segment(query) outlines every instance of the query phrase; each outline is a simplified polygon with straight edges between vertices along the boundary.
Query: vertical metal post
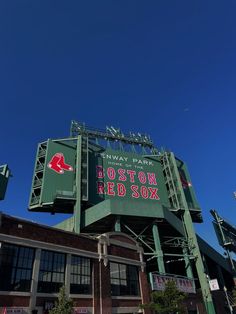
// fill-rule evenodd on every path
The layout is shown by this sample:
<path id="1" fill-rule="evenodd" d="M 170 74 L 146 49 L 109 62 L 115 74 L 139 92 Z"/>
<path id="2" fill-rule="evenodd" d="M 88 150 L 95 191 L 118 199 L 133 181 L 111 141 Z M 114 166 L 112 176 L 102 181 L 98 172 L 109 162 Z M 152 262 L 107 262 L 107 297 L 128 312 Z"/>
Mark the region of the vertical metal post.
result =
<path id="1" fill-rule="evenodd" d="M 120 216 L 117 216 L 116 219 L 114 228 L 116 232 L 121 232 L 121 229 Z"/>
<path id="2" fill-rule="evenodd" d="M 195 258 L 195 263 L 198 276 L 206 309 L 208 314 L 216 314 L 212 298 L 208 281 L 204 272 L 204 267 L 200 251 L 197 240 L 195 231 L 194 229 L 192 220 L 188 206 L 184 193 L 181 182 L 175 158 L 173 153 L 170 153 L 170 159 L 173 166 L 173 171 L 175 172 L 175 176 L 177 181 L 178 192 L 180 193 L 181 198 L 181 202 L 184 208 L 183 219 L 184 225 L 188 238 L 192 240 L 193 245 L 192 252 Z"/>
<path id="3" fill-rule="evenodd" d="M 152 229 L 153 236 L 155 248 L 155 252 L 157 257 L 158 268 L 160 273 L 165 273 L 165 267 L 163 257 L 163 252 L 161 248 L 161 244 L 157 224 L 154 223 Z"/>
<path id="4" fill-rule="evenodd" d="M 82 141 L 82 137 L 83 136 L 79 135 L 77 141 L 76 160 L 76 186 L 75 184 L 76 192 L 76 202 L 74 208 L 74 230 L 76 233 L 80 233 L 81 223 L 81 155 Z"/>
<path id="5" fill-rule="evenodd" d="M 193 275 L 191 264 L 190 257 L 189 259 L 187 248 L 185 247 L 183 247 L 183 252 L 185 264 L 185 266 L 187 277 L 192 279 L 194 278 Z"/>

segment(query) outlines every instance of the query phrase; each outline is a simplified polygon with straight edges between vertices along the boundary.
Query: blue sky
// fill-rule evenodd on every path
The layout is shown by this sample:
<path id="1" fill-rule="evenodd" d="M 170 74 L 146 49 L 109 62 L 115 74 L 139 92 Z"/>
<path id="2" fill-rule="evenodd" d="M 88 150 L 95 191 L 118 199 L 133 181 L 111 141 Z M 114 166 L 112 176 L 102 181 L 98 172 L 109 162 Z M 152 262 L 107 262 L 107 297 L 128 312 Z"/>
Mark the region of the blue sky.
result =
<path id="1" fill-rule="evenodd" d="M 211 244 L 216 246 L 216 240 L 211 223 L 210 209 L 214 208 L 236 225 L 236 201 L 233 197 L 233 192 L 236 188 L 236 150 L 234 140 L 236 132 L 236 57 L 236 1 L 205 0 L 193 1 L 186 0 L 154 1 L 125 0 L 117 1 L 32 1 L 2 0 L 0 4 L 0 103 L 1 113 L 0 132 L 1 136 L 0 149 L 0 164 L 8 163 L 14 175 L 10 182 L 5 201 L 1 202 L 0 209 L 6 213 L 50 224 L 63 219 L 63 217 L 29 213 L 27 209 L 37 144 L 49 138 L 66 137 L 69 133 L 71 119 L 85 122 L 89 125 L 100 128 L 110 125 L 120 127 L 124 132 L 129 130 L 149 133 L 158 147 L 163 146 L 172 150 L 179 157 L 187 162 L 198 198 L 202 208 L 205 223 L 196 227 L 199 233 Z"/>

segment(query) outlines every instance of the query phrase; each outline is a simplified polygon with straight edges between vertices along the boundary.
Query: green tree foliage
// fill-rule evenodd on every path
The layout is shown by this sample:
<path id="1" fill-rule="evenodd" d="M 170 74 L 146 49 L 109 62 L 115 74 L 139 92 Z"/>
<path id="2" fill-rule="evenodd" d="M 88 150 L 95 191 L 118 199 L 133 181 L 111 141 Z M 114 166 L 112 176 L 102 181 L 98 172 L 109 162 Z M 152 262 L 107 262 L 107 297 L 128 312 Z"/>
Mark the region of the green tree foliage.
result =
<path id="1" fill-rule="evenodd" d="M 55 307 L 51 310 L 50 309 L 49 314 L 72 314 L 73 312 L 73 301 L 66 296 L 65 291 L 65 286 L 62 286 L 59 292 L 58 300 L 56 303 Z"/>
<path id="2" fill-rule="evenodd" d="M 155 313 L 162 314 L 174 314 L 178 313 L 179 314 L 186 313 L 184 304 L 183 303 L 184 299 L 188 296 L 186 294 L 178 290 L 174 281 L 168 281 L 165 286 L 165 290 L 163 291 L 156 291 L 152 293 L 152 300 L 153 301 L 148 304 L 143 305 L 142 308 L 148 308 L 155 311 Z"/>

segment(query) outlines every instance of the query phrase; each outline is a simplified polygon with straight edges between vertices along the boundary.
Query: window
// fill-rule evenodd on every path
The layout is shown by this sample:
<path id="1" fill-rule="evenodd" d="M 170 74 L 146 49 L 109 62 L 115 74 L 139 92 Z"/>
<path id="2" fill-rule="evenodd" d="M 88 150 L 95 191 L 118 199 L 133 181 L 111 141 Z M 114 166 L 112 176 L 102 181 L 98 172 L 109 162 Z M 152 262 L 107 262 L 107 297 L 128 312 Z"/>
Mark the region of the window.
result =
<path id="1" fill-rule="evenodd" d="M 138 272 L 138 268 L 135 266 L 128 265 L 116 263 L 110 263 L 110 271 L 111 285 L 112 295 L 116 296 L 127 295 L 131 295 L 135 296 L 139 295 L 139 287 Z"/>
<path id="2" fill-rule="evenodd" d="M 65 276 L 65 262 L 66 258 L 65 254 L 53 252 L 51 251 L 42 250 L 41 254 L 40 265 L 39 277 L 38 284 L 38 292 L 51 293 L 55 292 L 59 292 L 60 287 L 64 284 Z"/>
<path id="3" fill-rule="evenodd" d="M 4 243 L 0 251 L 0 290 L 5 291 L 22 291 L 26 292 L 30 291 L 31 285 L 32 272 L 34 257 L 34 249 L 15 245 L 9 244 Z"/>
<path id="4" fill-rule="evenodd" d="M 71 265 L 70 286 L 70 293 L 73 294 L 90 294 L 91 292 L 91 270 L 90 259 L 88 258 L 76 256 L 72 255 L 71 260 Z"/>

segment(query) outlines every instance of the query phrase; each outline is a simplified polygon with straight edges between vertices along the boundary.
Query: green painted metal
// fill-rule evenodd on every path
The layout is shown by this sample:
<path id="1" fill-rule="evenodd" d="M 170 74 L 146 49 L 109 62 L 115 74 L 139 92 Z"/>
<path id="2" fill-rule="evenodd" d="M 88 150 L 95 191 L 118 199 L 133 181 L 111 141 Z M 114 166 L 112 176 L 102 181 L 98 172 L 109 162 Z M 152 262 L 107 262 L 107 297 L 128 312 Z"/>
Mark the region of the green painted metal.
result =
<path id="1" fill-rule="evenodd" d="M 210 290 L 208 281 L 205 273 L 204 272 L 204 267 L 200 251 L 198 244 L 197 239 L 188 205 L 186 200 L 178 170 L 175 157 L 173 153 L 168 153 L 168 157 L 170 161 L 176 180 L 177 189 L 179 194 L 180 194 L 181 202 L 184 208 L 183 216 L 183 220 L 186 231 L 188 238 L 192 240 L 193 245 L 191 250 L 195 258 L 195 263 L 201 288 L 204 301 L 206 308 L 208 314 L 215 314 L 215 311 Z"/>
<path id="2" fill-rule="evenodd" d="M 194 278 L 191 265 L 191 261 L 189 256 L 188 251 L 186 247 L 183 247 L 183 252 L 185 264 L 186 273 L 187 277 L 192 279 Z"/>
<path id="3" fill-rule="evenodd" d="M 182 247 L 184 255 L 181 255 L 181 246 L 172 255 L 184 257 L 187 275 L 192 278 L 192 274 L 190 258 L 194 258 L 203 295 L 208 314 L 215 314 L 208 283 L 206 278 L 198 244 L 192 221 L 200 221 L 198 215 L 201 211 L 199 207 L 192 187 L 188 186 L 184 188 L 181 180 L 183 176 L 185 181 L 190 181 L 189 173 L 185 164 L 175 157 L 173 153 L 158 153 L 149 137 L 138 134 L 125 135 L 118 129 L 111 127 L 105 131 L 93 130 L 88 129 L 85 125 L 73 122 L 71 132 L 77 137 L 61 140 L 44 142 L 39 145 L 36 163 L 30 203 L 30 210 L 60 212 L 73 212 L 73 217 L 55 226 L 78 233 L 84 232 L 101 233 L 114 230 L 120 232 L 124 228 L 146 247 L 147 262 L 151 259 L 156 259 L 159 272 L 165 273 L 164 254 L 171 254 L 163 251 L 159 231 L 162 237 L 170 234 L 173 238 L 183 236 L 186 240 L 186 246 Z M 50 160 L 57 153 L 64 153 L 67 163 L 71 164 L 75 171 L 66 173 L 67 177 L 53 172 L 48 167 Z M 130 152 L 125 151 L 129 144 Z"/>
<path id="4" fill-rule="evenodd" d="M 99 220 L 100 220 L 111 215 L 130 216 L 140 217 L 145 227 L 146 223 L 145 218 L 162 218 L 168 221 L 179 233 L 184 234 L 184 229 L 182 223 L 176 216 L 165 207 L 161 206 L 160 204 L 156 204 L 150 203 L 148 206 L 148 210 L 146 210 L 146 206 L 147 206 L 145 201 L 128 201 L 123 200 L 108 199 L 102 202 L 101 202 L 94 206 L 89 208 L 82 212 L 83 222 L 83 228 L 93 224 L 97 222 L 99 225 Z"/>
<path id="5" fill-rule="evenodd" d="M 163 252 L 161 247 L 161 243 L 159 235 L 158 228 L 157 224 L 154 223 L 152 229 L 154 242 L 155 248 L 157 259 L 158 269 L 160 273 L 165 273 L 165 267 L 163 257 Z"/>
<path id="6" fill-rule="evenodd" d="M 39 144 L 36 158 L 35 167 L 32 185 L 32 189 L 29 204 L 29 210 L 36 211 L 62 212 L 73 212 L 73 205 L 75 202 L 76 197 L 74 189 L 75 175 L 75 145 L 73 141 L 69 140 L 65 140 L 57 141 L 49 140 L 40 144 Z M 64 159 L 64 163 L 71 166 L 74 170 L 66 170 L 58 165 L 62 155 Z M 52 161 L 54 157 L 57 161 L 58 163 Z"/>
<path id="7" fill-rule="evenodd" d="M 80 233 L 81 227 L 81 160 L 82 140 L 82 136 L 78 136 L 77 142 L 76 161 L 76 202 L 74 208 L 74 230 L 76 233 Z"/>
<path id="8" fill-rule="evenodd" d="M 3 165 L 1 165 L 0 168 L 0 200 L 3 200 L 5 198 L 5 194 L 7 189 L 8 182 L 10 175 L 10 171 L 7 164 Z"/>
<path id="9" fill-rule="evenodd" d="M 210 212 L 214 218 L 213 225 L 220 245 L 225 249 L 229 251 L 234 251 L 232 252 L 236 253 L 236 227 L 230 223 L 225 220 L 224 218 L 220 217 L 216 210 L 211 210 Z"/>
<path id="10" fill-rule="evenodd" d="M 73 216 L 53 226 L 56 228 L 67 231 L 71 231 L 71 233 L 74 229 L 74 216 Z"/>
<path id="11" fill-rule="evenodd" d="M 146 205 L 147 212 L 149 203 L 163 204 L 163 206 L 170 207 L 169 201 L 165 184 L 160 158 L 150 159 L 136 153 L 126 152 L 118 150 L 106 149 L 106 150 L 90 152 L 89 161 L 89 183 L 89 200 L 91 204 L 96 204 L 106 199 L 124 199 L 128 202 L 131 200 L 145 200 Z"/>
<path id="12" fill-rule="evenodd" d="M 231 272 L 231 269 L 225 258 L 220 254 L 204 240 L 198 235 L 195 236 L 197 236 L 197 240 L 202 254 L 203 254 L 209 257 L 222 267 L 225 271 L 230 272 Z"/>
<path id="13" fill-rule="evenodd" d="M 181 185 L 182 185 L 186 201 L 188 205 L 190 212 L 194 210 L 201 214 L 201 209 L 196 197 L 196 195 L 193 187 L 188 169 L 186 163 L 179 159 L 175 157 L 176 164 L 179 172 L 179 174 L 181 181 Z"/>
<path id="14" fill-rule="evenodd" d="M 122 217 L 118 216 L 117 215 L 114 228 L 116 232 L 121 232 L 121 218 Z"/>
<path id="15" fill-rule="evenodd" d="M 133 145 L 137 145 L 142 147 L 143 148 L 147 147 L 151 149 L 155 150 L 153 142 L 147 134 L 143 134 L 130 132 L 129 134 L 125 134 L 118 128 L 114 128 L 113 126 L 109 127 L 106 127 L 106 130 L 100 130 L 88 127 L 83 123 L 76 121 L 72 120 L 71 125 L 71 137 L 76 137 L 79 135 L 85 136 L 89 136 L 90 138 L 94 138 L 97 142 L 98 144 L 99 139 L 105 139 L 110 142 L 118 142 L 119 148 L 123 147 L 123 144 Z"/>

